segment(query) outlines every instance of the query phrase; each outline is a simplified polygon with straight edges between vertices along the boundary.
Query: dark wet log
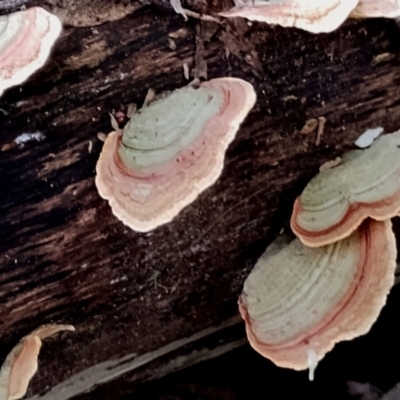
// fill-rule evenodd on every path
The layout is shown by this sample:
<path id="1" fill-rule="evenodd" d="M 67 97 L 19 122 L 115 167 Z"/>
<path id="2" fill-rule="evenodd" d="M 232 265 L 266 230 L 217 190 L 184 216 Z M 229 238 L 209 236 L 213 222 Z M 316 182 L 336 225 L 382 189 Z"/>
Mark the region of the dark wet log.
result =
<path id="1" fill-rule="evenodd" d="M 242 324 L 216 332 L 203 330 L 237 317 L 237 297 L 244 279 L 265 247 L 287 223 L 294 198 L 323 162 L 334 158 L 346 150 L 364 129 L 379 125 L 390 131 L 400 127 L 400 30 L 394 22 L 385 20 L 351 21 L 333 34 L 316 36 L 297 30 L 270 27 L 238 21 L 223 25 L 202 23 L 197 35 L 204 44 L 203 58 L 207 61 L 209 77 L 234 76 L 250 80 L 255 86 L 259 99 L 228 151 L 224 171 L 219 181 L 182 212 L 173 222 L 147 234 L 138 234 L 125 227 L 113 217 L 108 204 L 99 197 L 94 184 L 95 166 L 102 145 L 96 133 L 111 131 L 108 112 L 124 109 L 130 102 L 141 104 L 149 87 L 161 91 L 185 86 L 182 64 L 195 65 L 197 20 L 186 21 L 166 8 L 146 6 L 120 20 L 86 28 L 66 28 L 46 66 L 22 86 L 11 89 L 0 99 L 0 147 L 12 148 L 0 153 L 1 194 L 0 201 L 0 295 L 2 306 L 0 321 L 1 358 L 5 356 L 20 338 L 41 324 L 52 322 L 73 324 L 78 332 L 63 334 L 46 342 L 40 356 L 40 368 L 29 389 L 29 396 L 42 394 L 43 399 L 68 399 L 75 393 L 79 399 L 119 399 L 137 379 L 149 379 L 205 357 L 209 348 L 212 356 L 223 350 L 215 344 L 222 338 L 226 349 L 240 344 L 244 334 Z M 328 119 L 318 147 L 314 134 L 300 135 L 299 131 L 307 119 L 322 117 Z M 11 144 L 19 134 L 41 132 L 45 140 L 27 143 L 22 149 Z M 116 383 L 103 383 L 94 394 L 77 395 L 105 381 L 103 368 L 111 368 Z"/>

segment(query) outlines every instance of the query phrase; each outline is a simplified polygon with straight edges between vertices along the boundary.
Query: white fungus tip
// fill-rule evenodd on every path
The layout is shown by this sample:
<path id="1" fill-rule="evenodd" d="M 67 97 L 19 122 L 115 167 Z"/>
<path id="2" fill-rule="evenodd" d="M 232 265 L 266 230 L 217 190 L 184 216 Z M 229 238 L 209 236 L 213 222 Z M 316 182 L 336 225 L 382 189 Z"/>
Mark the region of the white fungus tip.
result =
<path id="1" fill-rule="evenodd" d="M 378 128 L 369 129 L 359 136 L 359 137 L 354 143 L 357 147 L 361 148 L 365 148 L 370 146 L 373 142 L 384 130 L 382 127 L 376 127 Z"/>
<path id="2" fill-rule="evenodd" d="M 316 352 L 315 353 L 314 349 L 310 349 L 308 350 L 307 351 L 307 359 L 309 371 L 309 380 L 312 381 L 314 380 L 314 373 L 316 368 L 318 364 Z"/>
<path id="3" fill-rule="evenodd" d="M 45 139 L 45 136 L 40 132 L 37 132 L 33 133 L 24 133 L 18 136 L 14 141 L 15 143 L 21 147 L 23 147 L 25 143 L 35 140 L 37 141 L 41 141 Z"/>

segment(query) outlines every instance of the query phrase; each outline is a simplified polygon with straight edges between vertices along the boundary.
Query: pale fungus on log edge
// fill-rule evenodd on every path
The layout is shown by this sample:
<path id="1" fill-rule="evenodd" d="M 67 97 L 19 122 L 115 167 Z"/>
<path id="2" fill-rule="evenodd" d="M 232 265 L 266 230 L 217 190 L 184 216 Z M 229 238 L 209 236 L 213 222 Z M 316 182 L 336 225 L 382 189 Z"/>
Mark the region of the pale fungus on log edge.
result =
<path id="1" fill-rule="evenodd" d="M 262 4 L 254 6 L 236 7 L 227 12 L 220 13 L 221 16 L 228 17 L 242 17 L 253 21 L 257 21 L 280 25 L 284 27 L 295 27 L 315 33 L 326 32 L 330 32 L 338 28 L 348 17 L 357 5 L 360 0 L 324 0 L 320 1 L 310 0 L 284 0 L 281 2 L 276 2 L 268 4 Z"/>
<path id="2" fill-rule="evenodd" d="M 59 19 L 45 10 L 39 7 L 34 7 L 29 9 L 0 17 L 0 95 L 8 88 L 22 83 L 37 70 L 44 65 L 50 53 L 52 47 L 61 32 L 62 26 Z"/>
<path id="3" fill-rule="evenodd" d="M 351 18 L 377 18 L 381 17 L 388 18 L 396 18 L 400 16 L 400 0 L 360 0 L 359 3 L 355 9 L 351 14 Z"/>
<path id="4" fill-rule="evenodd" d="M 256 95 L 251 84 L 240 79 L 232 78 L 219 78 L 202 83 L 196 88 L 190 85 L 164 95 L 150 103 L 134 114 L 122 132 L 118 131 L 109 134 L 104 144 L 96 169 L 97 175 L 95 180 L 100 196 L 108 200 L 114 215 L 133 230 L 144 232 L 149 231 L 172 220 L 181 210 L 195 200 L 199 194 L 214 183 L 220 175 L 223 167 L 225 153 L 241 124 L 255 103 Z"/>
<path id="5" fill-rule="evenodd" d="M 350 236 L 343 240 L 327 246 L 316 248 L 305 247 L 297 238 L 274 255 L 262 256 L 246 280 L 239 301 L 240 312 L 246 324 L 246 332 L 251 345 L 255 350 L 279 366 L 299 370 L 310 368 L 310 380 L 317 362 L 340 341 L 349 340 L 367 333 L 377 318 L 386 301 L 387 296 L 393 284 L 396 265 L 396 246 L 390 220 L 380 222 L 368 219 Z"/>
<path id="6" fill-rule="evenodd" d="M 239 0 L 236 0 L 236 7 L 226 12 L 218 14 L 224 17 L 242 17 L 252 21 L 257 21 L 280 25 L 284 27 L 296 27 L 314 33 L 331 32 L 337 29 L 348 17 L 355 18 L 381 17 L 394 18 L 400 16 L 400 5 L 397 0 L 322 0 L 318 1 L 314 0 L 289 0 L 275 1 L 268 3 L 264 1 L 258 1 L 254 2 L 250 5 Z"/>
<path id="7" fill-rule="evenodd" d="M 381 136 L 367 149 L 351 151 L 343 156 L 341 164 L 331 169 L 322 171 L 312 179 L 295 202 L 291 219 L 291 227 L 294 232 L 305 245 L 312 247 L 317 247 L 338 241 L 348 236 L 368 217 L 381 221 L 392 218 L 399 214 L 400 208 L 400 131 L 394 133 Z"/>
<path id="8" fill-rule="evenodd" d="M 14 400 L 22 398 L 26 393 L 30 381 L 36 372 L 38 367 L 38 357 L 43 340 L 61 331 L 75 331 L 74 327 L 70 325 L 45 325 L 35 330 L 28 335 L 22 338 L 9 354 L 2 365 L 0 372 L 0 400 Z"/>

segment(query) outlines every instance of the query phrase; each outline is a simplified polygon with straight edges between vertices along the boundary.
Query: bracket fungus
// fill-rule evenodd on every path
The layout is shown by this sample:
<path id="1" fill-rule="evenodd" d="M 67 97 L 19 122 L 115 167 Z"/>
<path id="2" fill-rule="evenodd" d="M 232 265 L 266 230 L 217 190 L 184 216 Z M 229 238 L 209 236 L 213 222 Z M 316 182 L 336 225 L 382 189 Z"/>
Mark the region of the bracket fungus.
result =
<path id="1" fill-rule="evenodd" d="M 242 17 L 252 21 L 257 21 L 280 25 L 284 27 L 296 27 L 313 33 L 330 32 L 335 30 L 346 20 L 357 5 L 360 0 L 283 0 L 279 2 L 274 1 L 270 3 L 260 2 L 253 5 L 238 5 L 229 11 L 220 13 L 222 17 Z"/>
<path id="2" fill-rule="evenodd" d="M 362 150 L 355 150 L 343 155 L 341 164 L 334 168 L 322 171 L 312 179 L 295 202 L 291 219 L 291 228 L 304 244 L 311 247 L 316 247 L 335 242 L 348 236 L 368 217 L 378 220 L 386 220 L 398 215 L 400 211 L 400 131 L 385 135 L 376 139 L 369 148 Z"/>
<path id="3" fill-rule="evenodd" d="M 400 0 L 360 0 L 356 8 L 352 12 L 350 16 L 353 18 L 377 18 L 381 17 L 388 18 L 396 18 L 400 16 Z"/>
<path id="4" fill-rule="evenodd" d="M 240 125 L 255 103 L 256 95 L 251 84 L 240 79 L 232 78 L 220 78 L 201 83 L 197 88 L 190 85 L 163 95 L 134 114 L 122 132 L 118 130 L 109 134 L 106 140 L 96 168 L 97 174 L 95 182 L 101 197 L 108 200 L 115 216 L 132 229 L 136 231 L 146 232 L 172 220 L 181 210 L 195 200 L 198 195 L 217 180 L 222 171 L 226 149 L 235 136 Z"/>
<path id="5" fill-rule="evenodd" d="M 38 69 L 43 66 L 47 59 L 54 43 L 60 34 L 62 26 L 59 19 L 45 10 L 39 7 L 34 7 L 29 9 L 0 17 L 0 95 L 8 88 L 22 83 Z"/>
<path id="6" fill-rule="evenodd" d="M 352 339 L 368 332 L 380 313 L 393 283 L 396 264 L 396 246 L 390 220 L 380 222 L 368 219 L 350 236 L 343 240 L 327 246 L 316 248 L 305 247 L 297 238 L 274 255 L 262 256 L 246 280 L 239 301 L 240 312 L 246 324 L 246 332 L 251 345 L 258 352 L 279 366 L 299 370 L 316 367 L 316 363 L 340 341 Z M 309 372 L 312 380 L 313 370 Z"/>
<path id="7" fill-rule="evenodd" d="M 39 353 L 43 340 L 61 331 L 75 331 L 74 327 L 70 325 L 44 325 L 23 338 L 19 342 L 8 355 L 3 364 L 0 371 L 0 400 L 14 400 L 22 398 L 26 392 L 31 379 L 37 371 L 38 365 L 37 361 Z"/>

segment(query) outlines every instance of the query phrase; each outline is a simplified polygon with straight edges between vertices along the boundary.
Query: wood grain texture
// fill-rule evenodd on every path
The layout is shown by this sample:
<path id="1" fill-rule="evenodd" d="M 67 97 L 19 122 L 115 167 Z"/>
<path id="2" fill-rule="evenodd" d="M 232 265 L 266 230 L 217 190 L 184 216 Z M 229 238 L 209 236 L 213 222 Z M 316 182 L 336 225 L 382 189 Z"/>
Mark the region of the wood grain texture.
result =
<path id="1" fill-rule="evenodd" d="M 66 28 L 46 66 L 22 86 L 11 89 L 0 99 L 0 147 L 11 142 L 22 133 L 42 132 L 46 139 L 0 153 L 1 196 L 0 201 L 0 296 L 3 311 L 0 320 L 0 354 L 3 358 L 20 337 L 42 324 L 51 322 L 73 324 L 78 330 L 49 340 L 41 350 L 39 370 L 29 389 L 29 396 L 43 394 L 70 378 L 110 361 L 143 356 L 237 316 L 237 297 L 246 276 L 265 247 L 287 223 L 294 199 L 323 162 L 341 155 L 364 129 L 380 125 L 390 131 L 400 127 L 400 30 L 394 22 L 385 20 L 351 21 L 332 34 L 316 36 L 301 31 L 235 21 L 220 25 L 191 20 L 187 22 L 166 8 L 146 6 L 122 19 L 90 28 Z M 146 234 L 134 233 L 114 218 L 107 203 L 98 196 L 94 183 L 95 165 L 103 144 L 97 138 L 97 133 L 111 131 L 108 112 L 121 109 L 133 102 L 141 104 L 149 87 L 159 92 L 186 85 L 181 64 L 186 62 L 193 69 L 196 50 L 196 28 L 204 43 L 203 57 L 208 64 L 208 77 L 234 76 L 253 82 L 259 99 L 229 149 L 222 177 L 172 222 Z M 328 120 L 319 146 L 315 146 L 315 136 L 298 134 L 307 119 L 322 116 Z M 103 384 L 97 392 L 73 398 L 118 399 L 118 385 L 109 390 Z M 139 373 L 127 373 L 120 379 L 127 384 L 141 378 Z M 173 36 L 177 50 L 171 50 L 167 35 Z M 150 367 L 143 376 L 157 375 Z"/>

